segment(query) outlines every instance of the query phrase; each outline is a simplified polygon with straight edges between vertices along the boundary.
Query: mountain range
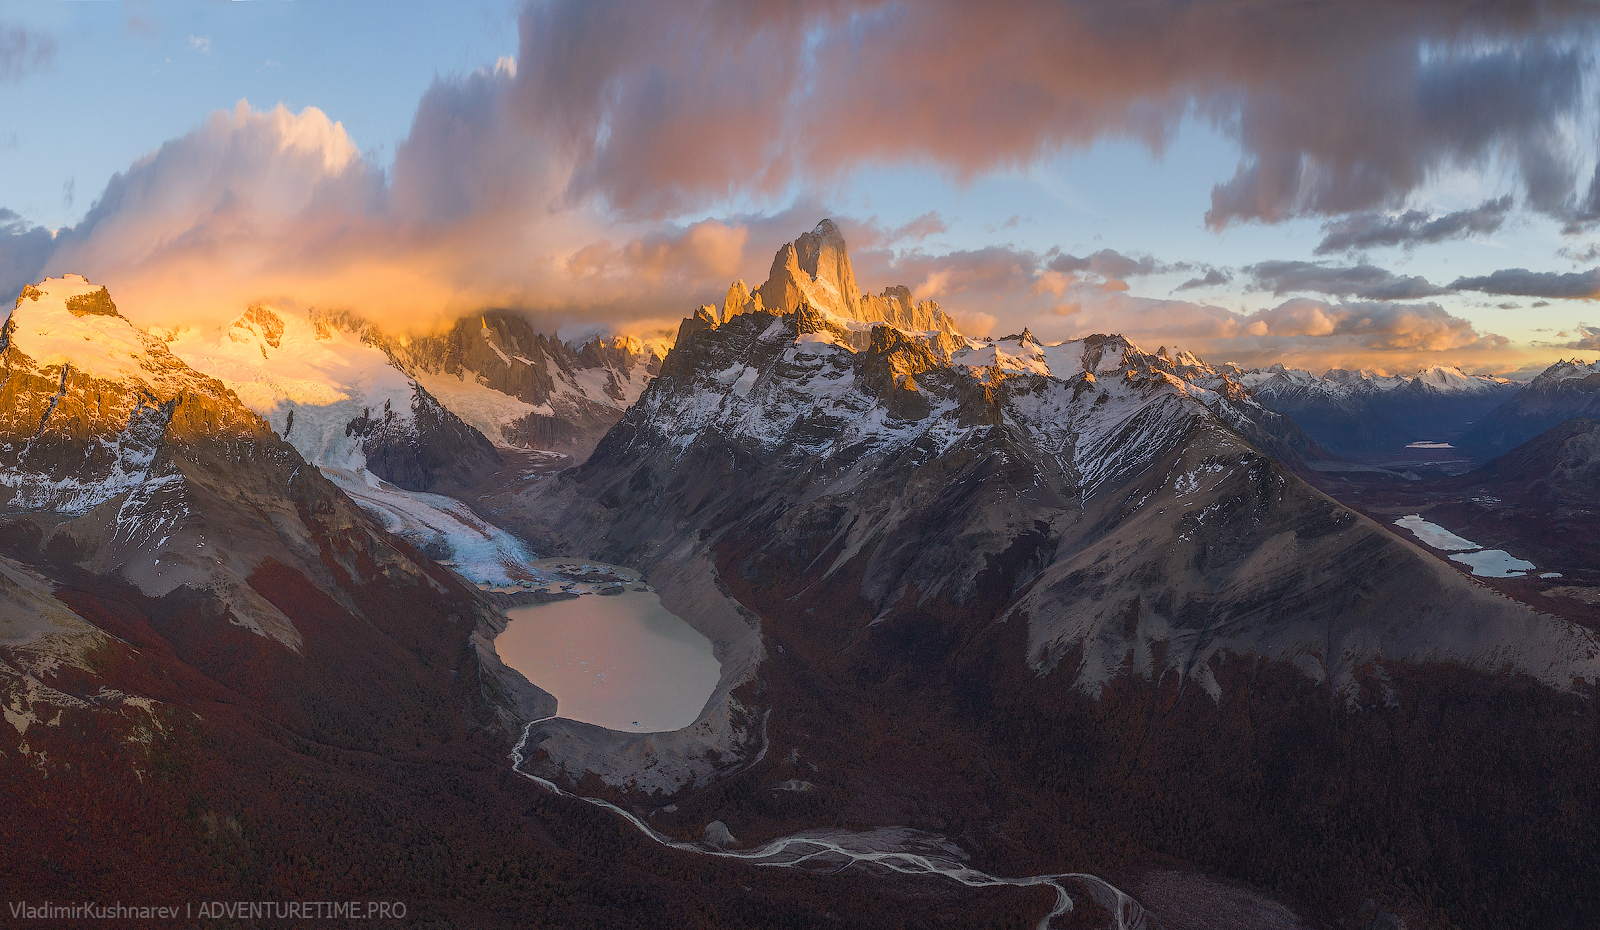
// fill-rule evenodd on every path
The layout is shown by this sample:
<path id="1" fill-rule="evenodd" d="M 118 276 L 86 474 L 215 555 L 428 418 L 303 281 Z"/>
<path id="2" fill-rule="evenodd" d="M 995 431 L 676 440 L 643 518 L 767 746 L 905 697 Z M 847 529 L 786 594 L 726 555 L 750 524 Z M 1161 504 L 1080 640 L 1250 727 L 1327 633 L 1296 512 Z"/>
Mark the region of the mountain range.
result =
<path id="1" fill-rule="evenodd" d="M 1506 926 L 1585 927 L 1600 919 L 1584 888 L 1600 858 L 1599 618 L 1587 612 L 1585 555 L 1553 577 L 1485 581 L 1393 523 L 1409 505 L 1469 535 L 1465 507 L 1579 532 L 1593 503 L 1594 423 L 1567 421 L 1455 481 L 1363 485 L 1337 500 L 1307 482 L 1319 463 L 1430 439 L 1509 443 L 1493 409 L 1587 410 L 1593 373 L 1567 362 L 1523 388 L 1436 368 L 1410 379 L 1221 366 L 1107 333 L 1047 346 L 1029 332 L 978 340 L 904 286 L 863 293 L 838 226 L 827 220 L 777 251 L 767 281 L 687 317 L 665 356 L 625 338 L 568 346 L 508 311 L 467 315 L 436 336 L 401 339 L 352 316 L 251 307 L 222 333 L 140 331 L 119 314 L 108 290 L 71 275 L 25 289 L 0 335 L 0 703 L 0 764 L 14 787 L 0 872 L 56 898 L 124 895 L 130 868 L 177 895 L 248 897 L 403 895 L 435 925 L 998 926 Z M 557 703 L 495 654 L 513 584 L 540 553 L 637 567 L 665 606 L 711 640 L 723 676 L 694 725 L 671 733 L 621 734 L 556 716 Z M 861 836 L 915 836 L 987 875 L 1099 877 L 1133 895 L 1129 909 L 1090 895 L 1065 917 L 1032 892 L 853 869 L 829 876 L 739 864 L 728 851 L 840 829 Z M 573 467 L 522 473 L 517 463 L 542 451 L 570 455 Z M 639 826 L 518 777 L 607 802 Z"/>
<path id="2" fill-rule="evenodd" d="M 1410 377 L 1378 375 L 1369 371 L 1329 370 L 1319 377 L 1305 370 L 1274 366 L 1244 371 L 1238 375 L 1262 404 L 1297 421 L 1326 450 L 1358 461 L 1401 457 L 1407 445 L 1419 441 L 1448 442 L 1456 440 L 1475 422 L 1519 390 L 1520 385 L 1500 379 L 1465 375 L 1459 369 L 1434 366 Z"/>

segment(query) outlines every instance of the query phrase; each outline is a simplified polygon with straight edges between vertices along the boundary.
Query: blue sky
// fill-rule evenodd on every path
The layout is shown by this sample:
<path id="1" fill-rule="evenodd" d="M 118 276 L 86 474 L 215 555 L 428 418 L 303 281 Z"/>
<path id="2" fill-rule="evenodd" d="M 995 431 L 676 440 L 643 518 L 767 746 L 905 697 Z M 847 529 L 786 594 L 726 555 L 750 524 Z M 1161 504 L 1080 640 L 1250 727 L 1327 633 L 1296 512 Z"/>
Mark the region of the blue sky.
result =
<path id="1" fill-rule="evenodd" d="M 407 133 L 419 99 L 437 74 L 468 72 L 517 53 L 516 6 L 507 2 L 398 3 L 351 0 L 163 3 L 79 2 L 6 2 L 0 4 L 0 23 L 21 26 L 54 40 L 54 60 L 22 80 L 0 84 L 0 113 L 6 114 L 0 134 L 0 203 L 51 229 L 77 222 L 112 175 L 167 140 L 186 133 L 211 110 L 230 108 L 243 98 L 258 106 L 318 107 L 343 124 L 364 151 L 383 163 L 393 158 L 393 145 Z M 76 190 L 70 203 L 62 195 L 68 183 Z"/>
<path id="2" fill-rule="evenodd" d="M 246 300 L 338 304 L 415 329 L 484 303 L 520 306 L 567 329 L 663 330 L 736 277 L 762 279 L 774 247 L 832 213 L 850 235 L 863 287 L 903 283 L 940 302 L 975 332 L 1030 328 L 1047 339 L 1123 330 L 1141 341 L 1189 345 L 1211 359 L 1405 369 L 1436 363 L 1506 373 L 1600 350 L 1589 277 L 1599 263 L 1588 179 L 1595 165 L 1594 7 L 1580 3 L 1533 25 L 1488 3 L 1480 15 L 1422 3 L 1420 15 L 1355 4 L 1276 5 L 1180 4 L 1147 26 L 1083 3 L 1011 6 L 978 22 L 959 4 L 847 4 L 832 14 L 712 0 L 673 0 L 644 7 L 606 2 L 317 3 L 289 2 L 0 2 L 0 210 L 0 278 L 78 270 L 108 281 L 142 322 L 228 318 Z M 1333 223 L 1410 230 L 1356 250 L 1315 252 Z M 1475 230 L 1430 237 L 1418 232 L 1470 214 L 1490 217 Z M 1143 267 L 1102 264 L 1086 260 L 1106 249 Z M 1175 290 L 1210 271 L 1218 284 Z"/>

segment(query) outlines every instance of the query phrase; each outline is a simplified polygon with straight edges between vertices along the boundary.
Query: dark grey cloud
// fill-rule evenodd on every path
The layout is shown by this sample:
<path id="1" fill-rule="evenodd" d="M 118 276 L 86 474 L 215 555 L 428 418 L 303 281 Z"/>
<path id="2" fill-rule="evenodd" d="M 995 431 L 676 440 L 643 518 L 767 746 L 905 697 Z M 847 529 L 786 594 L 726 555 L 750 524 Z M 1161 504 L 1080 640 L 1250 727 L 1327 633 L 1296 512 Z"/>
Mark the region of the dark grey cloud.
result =
<path id="1" fill-rule="evenodd" d="M 1103 249 L 1082 258 L 1070 254 L 1054 252 L 1049 255 L 1045 266 L 1048 270 L 1067 274 L 1089 272 L 1110 279 L 1122 279 L 1157 274 L 1175 270 L 1187 270 L 1188 265 L 1173 265 L 1162 262 L 1149 255 L 1127 255 L 1111 249 Z"/>
<path id="2" fill-rule="evenodd" d="M 1256 289 L 1269 291 L 1278 296 L 1292 293 L 1309 292 L 1371 300 L 1413 300 L 1449 293 L 1446 289 L 1437 287 L 1422 276 L 1405 276 L 1365 263 L 1352 266 L 1333 266 L 1322 263 L 1301 261 L 1265 261 L 1243 269 L 1254 278 Z"/>
<path id="3" fill-rule="evenodd" d="M 1451 290 L 1472 290 L 1494 295 L 1578 299 L 1594 299 L 1600 296 L 1600 268 L 1571 273 L 1537 272 L 1517 268 L 1500 270 L 1484 276 L 1458 278 L 1451 286 Z"/>
<path id="4" fill-rule="evenodd" d="M 39 279 L 39 272 L 56 245 L 49 231 L 36 225 L 30 226 L 18 213 L 6 208 L 0 208 L 0 303 L 0 312 L 9 313 L 11 301 L 19 294 L 22 287 Z"/>
<path id="5" fill-rule="evenodd" d="M 1588 55 L 1560 37 L 1484 44 L 1470 41 L 1475 16 L 1467 14 L 1429 37 L 1403 28 L 1386 39 L 1373 35 L 1342 64 L 1321 59 L 1341 42 L 1313 40 L 1291 51 L 1312 56 L 1303 66 L 1286 71 L 1280 83 L 1250 87 L 1239 113 L 1240 136 L 1247 154 L 1233 179 L 1215 187 L 1207 223 L 1215 229 L 1250 219 L 1275 220 L 1297 215 L 1329 215 L 1394 206 L 1441 168 L 1486 167 L 1498 159 L 1521 180 L 1527 206 L 1554 215 L 1568 210 L 1577 187 L 1579 158 L 1563 132 L 1564 121 L 1593 110 L 1593 102 L 1581 92 Z M 1394 5 L 1392 24 L 1411 23 L 1412 15 L 1448 15 L 1425 4 Z M 1489 16 L 1514 33 L 1512 10 L 1498 8 Z M 1579 32 L 1593 32 L 1592 8 L 1577 21 Z M 1373 9 L 1339 5 L 1346 13 L 1361 17 Z M 1328 21 L 1326 27 L 1344 33 L 1349 23 Z M 1529 24 L 1556 7 L 1539 6 Z M 1433 54 L 1420 54 L 1419 38 Z"/>
<path id="6" fill-rule="evenodd" d="M 1220 286 L 1230 283 L 1234 279 L 1232 274 L 1220 269 L 1209 268 L 1204 275 L 1191 278 L 1179 285 L 1174 291 L 1183 291 L 1198 288 Z"/>
<path id="7" fill-rule="evenodd" d="M 1397 215 L 1376 211 L 1363 211 L 1323 225 L 1325 236 L 1314 251 L 1318 255 L 1388 246 L 1403 246 L 1409 249 L 1416 245 L 1496 232 L 1501 227 L 1514 202 L 1510 194 L 1473 208 L 1436 216 L 1420 210 L 1413 210 Z"/>
<path id="8" fill-rule="evenodd" d="M 0 84 L 17 81 L 48 66 L 53 61 L 56 51 L 56 43 L 51 37 L 0 22 Z"/>

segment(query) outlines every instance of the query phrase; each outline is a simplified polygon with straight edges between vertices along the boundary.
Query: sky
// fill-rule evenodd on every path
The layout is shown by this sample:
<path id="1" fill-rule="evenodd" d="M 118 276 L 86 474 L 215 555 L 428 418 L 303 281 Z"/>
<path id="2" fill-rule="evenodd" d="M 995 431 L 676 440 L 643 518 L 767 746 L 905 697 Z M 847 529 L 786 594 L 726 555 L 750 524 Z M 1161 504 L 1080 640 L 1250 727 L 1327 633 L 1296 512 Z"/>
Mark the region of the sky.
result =
<path id="1" fill-rule="evenodd" d="M 1021 0 L 1011 3 L 731 0 L 492 2 L 0 2 L 0 291 L 70 271 L 107 285 L 124 314 L 146 327 L 222 326 L 252 303 L 348 309 L 394 331 L 423 331 L 487 306 L 515 308 L 570 339 L 600 331 L 663 335 L 701 303 L 719 303 L 731 280 L 764 281 L 775 249 L 830 216 L 843 228 L 863 288 L 903 284 L 939 303 L 973 336 L 1031 331 L 1048 341 L 1119 331 L 1145 347 L 1187 347 L 1211 362 L 1408 372 L 1433 364 L 1527 378 L 1558 358 L 1600 356 L 1600 82 L 1600 7 L 1591 2 L 1227 0 Z"/>

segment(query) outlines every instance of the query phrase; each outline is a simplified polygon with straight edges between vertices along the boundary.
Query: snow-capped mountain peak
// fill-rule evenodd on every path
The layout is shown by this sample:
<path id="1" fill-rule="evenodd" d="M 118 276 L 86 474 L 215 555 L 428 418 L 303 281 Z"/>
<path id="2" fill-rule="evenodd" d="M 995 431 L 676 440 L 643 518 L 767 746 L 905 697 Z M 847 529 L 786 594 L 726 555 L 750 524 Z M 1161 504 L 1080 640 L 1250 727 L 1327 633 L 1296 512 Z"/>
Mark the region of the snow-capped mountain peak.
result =
<path id="1" fill-rule="evenodd" d="M 1548 368 L 1534 379 L 1535 381 L 1556 382 L 1584 379 L 1600 373 L 1600 358 L 1592 363 L 1587 363 L 1580 359 L 1575 358 L 1570 360 L 1560 360 Z"/>
<path id="2" fill-rule="evenodd" d="M 1466 375 L 1459 367 L 1435 365 L 1418 371 L 1411 381 L 1429 389 L 1444 393 L 1484 393 L 1489 392 L 1506 383 L 1505 379 L 1483 376 Z"/>
<path id="3" fill-rule="evenodd" d="M 0 337 L 0 350 L 21 353 L 42 369 L 60 369 L 67 365 L 80 374 L 109 381 L 130 382 L 148 386 L 182 379 L 181 366 L 175 366 L 165 344 L 120 316 L 105 287 L 92 284 L 81 275 L 69 274 L 23 288 Z"/>

